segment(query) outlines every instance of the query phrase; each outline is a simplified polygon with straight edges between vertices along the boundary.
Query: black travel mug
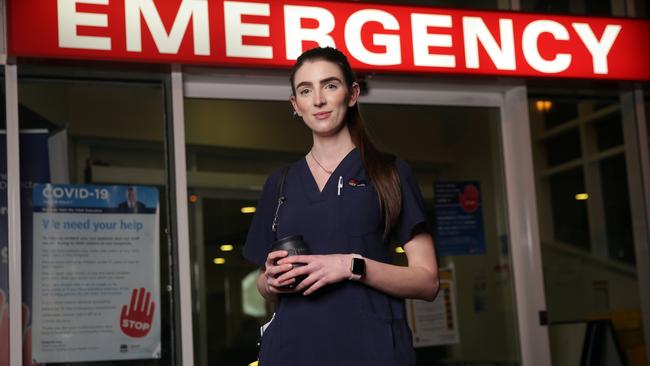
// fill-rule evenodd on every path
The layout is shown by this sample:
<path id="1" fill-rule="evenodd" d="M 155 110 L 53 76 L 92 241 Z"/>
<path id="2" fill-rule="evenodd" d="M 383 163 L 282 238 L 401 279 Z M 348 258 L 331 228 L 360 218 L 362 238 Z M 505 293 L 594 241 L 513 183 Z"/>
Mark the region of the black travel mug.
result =
<path id="1" fill-rule="evenodd" d="M 287 257 L 297 255 L 309 255 L 310 251 L 305 242 L 302 235 L 291 235 L 278 240 L 272 243 L 271 251 L 285 250 L 289 253 Z M 293 283 L 282 287 L 290 289 L 296 287 L 306 276 L 302 275 L 295 278 L 296 281 Z M 294 263 L 293 266 L 294 268 L 299 267 L 305 265 L 301 263 Z"/>

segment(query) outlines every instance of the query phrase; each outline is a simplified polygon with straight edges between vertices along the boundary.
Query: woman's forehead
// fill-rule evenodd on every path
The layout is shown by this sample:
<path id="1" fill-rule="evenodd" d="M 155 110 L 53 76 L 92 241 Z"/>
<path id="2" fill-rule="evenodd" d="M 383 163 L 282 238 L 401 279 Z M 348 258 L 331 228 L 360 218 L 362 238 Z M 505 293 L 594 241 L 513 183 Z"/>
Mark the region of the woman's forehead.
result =
<path id="1" fill-rule="evenodd" d="M 343 74 L 340 68 L 337 64 L 323 60 L 316 60 L 314 61 L 306 61 L 296 72 L 294 78 L 294 84 L 298 85 L 302 83 L 317 83 L 323 80 L 334 78 L 338 79 L 342 82 L 344 82 Z"/>

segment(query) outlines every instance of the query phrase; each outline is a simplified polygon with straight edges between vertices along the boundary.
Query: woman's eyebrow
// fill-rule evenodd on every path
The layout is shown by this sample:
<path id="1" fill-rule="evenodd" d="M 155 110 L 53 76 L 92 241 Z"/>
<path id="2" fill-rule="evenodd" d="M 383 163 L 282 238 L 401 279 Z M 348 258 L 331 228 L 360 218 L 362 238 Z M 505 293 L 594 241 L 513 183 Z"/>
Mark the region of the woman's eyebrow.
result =
<path id="1" fill-rule="evenodd" d="M 322 79 L 320 82 L 321 85 L 332 81 L 336 81 L 340 83 L 342 83 L 342 81 L 337 77 L 327 77 L 329 78 Z"/>
<path id="2" fill-rule="evenodd" d="M 303 86 L 311 86 L 312 84 L 312 83 L 307 81 L 303 81 L 303 82 L 298 83 L 295 88 L 297 89 Z"/>
<path id="3" fill-rule="evenodd" d="M 342 82 L 338 77 L 332 76 L 333 77 L 328 77 L 321 80 L 318 82 L 322 85 L 332 81 L 336 81 L 342 84 Z M 296 85 L 296 89 L 297 89 L 303 86 L 312 86 L 312 83 L 308 81 L 304 81 L 302 82 L 301 82 Z"/>

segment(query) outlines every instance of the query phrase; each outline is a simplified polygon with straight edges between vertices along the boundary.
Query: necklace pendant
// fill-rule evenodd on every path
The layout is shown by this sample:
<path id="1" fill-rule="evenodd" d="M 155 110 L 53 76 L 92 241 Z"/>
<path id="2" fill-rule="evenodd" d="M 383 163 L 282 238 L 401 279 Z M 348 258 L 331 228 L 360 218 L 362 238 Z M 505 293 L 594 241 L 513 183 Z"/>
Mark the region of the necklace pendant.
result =
<path id="1" fill-rule="evenodd" d="M 329 175 L 333 174 L 333 170 L 329 170 L 324 167 L 315 157 L 311 149 L 309 153 L 312 158 L 322 170 L 326 172 Z"/>

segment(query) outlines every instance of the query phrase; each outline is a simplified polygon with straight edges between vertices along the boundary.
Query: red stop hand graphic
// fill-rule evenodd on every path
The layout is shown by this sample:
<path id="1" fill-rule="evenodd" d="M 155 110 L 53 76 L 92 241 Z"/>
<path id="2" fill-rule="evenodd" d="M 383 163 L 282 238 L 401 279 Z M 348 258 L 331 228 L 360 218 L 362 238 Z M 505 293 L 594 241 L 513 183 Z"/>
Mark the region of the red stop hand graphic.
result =
<path id="1" fill-rule="evenodd" d="M 151 301 L 151 293 L 145 290 L 145 288 L 138 289 L 133 289 L 130 305 L 123 305 L 120 320 L 120 326 L 123 332 L 130 337 L 139 338 L 146 336 L 149 332 L 151 328 L 155 307 L 155 303 Z"/>

